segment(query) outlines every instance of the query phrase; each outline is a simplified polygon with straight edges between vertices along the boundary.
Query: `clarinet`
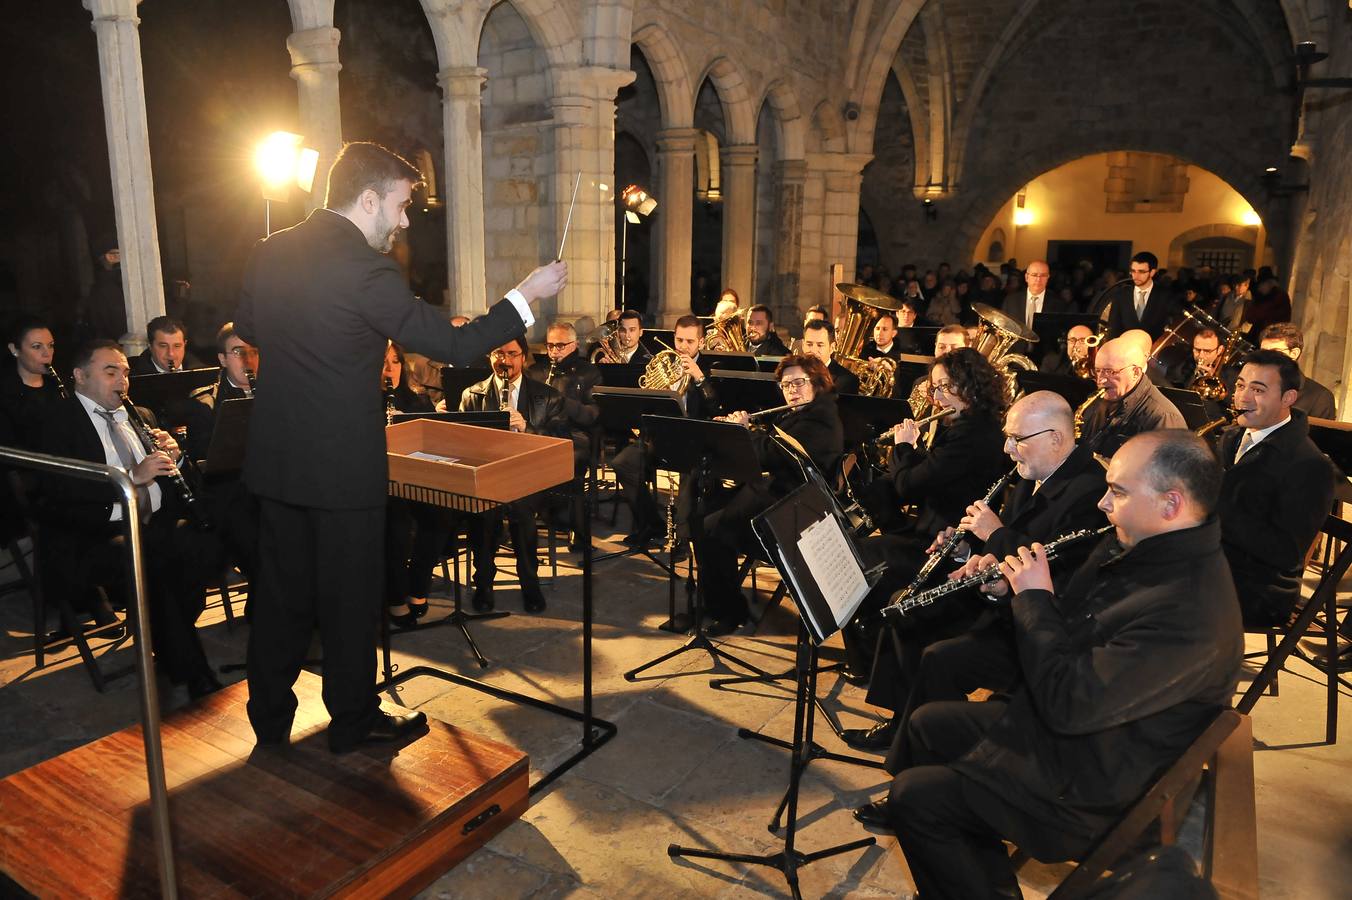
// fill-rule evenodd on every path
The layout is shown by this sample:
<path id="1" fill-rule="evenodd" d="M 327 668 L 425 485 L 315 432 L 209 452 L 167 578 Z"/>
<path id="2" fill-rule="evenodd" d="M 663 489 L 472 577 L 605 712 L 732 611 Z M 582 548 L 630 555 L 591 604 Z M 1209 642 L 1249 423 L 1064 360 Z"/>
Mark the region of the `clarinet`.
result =
<path id="1" fill-rule="evenodd" d="M 46 372 L 53 380 L 56 386 L 58 392 L 62 400 L 69 400 L 69 395 L 65 385 L 53 365 L 48 364 L 46 367 Z"/>
<path id="2" fill-rule="evenodd" d="M 556 362 L 551 358 L 545 380 L 545 382 L 548 386 L 553 387 L 553 383 L 556 373 Z"/>
<path id="3" fill-rule="evenodd" d="M 168 477 L 183 502 L 189 518 L 199 530 L 209 530 L 211 525 L 199 500 L 188 484 L 177 465 Z M 147 455 L 161 451 L 150 428 L 124 392 L 119 396 L 128 416 L 129 421 L 141 442 Z"/>
<path id="4" fill-rule="evenodd" d="M 387 377 L 383 379 L 383 389 L 386 424 L 388 428 L 392 423 L 393 417 L 396 412 L 394 386 L 392 380 Z"/>
<path id="5" fill-rule="evenodd" d="M 248 382 L 249 391 L 251 397 L 256 395 L 256 373 L 251 369 L 245 369 L 245 375 Z"/>
<path id="6" fill-rule="evenodd" d="M 905 599 L 914 594 L 929 577 L 937 565 L 949 556 L 956 547 L 965 537 L 967 533 L 966 529 L 958 527 L 943 545 L 931 554 L 910 584 L 899 594 L 897 599 Z M 988 489 L 979 502 L 989 504 L 1017 473 L 1017 465 L 1014 469 L 1002 476 Z"/>
<path id="7" fill-rule="evenodd" d="M 999 562 L 967 577 L 947 582 L 908 598 L 894 595 L 893 602 L 879 611 L 882 616 L 904 616 L 916 609 L 931 605 L 944 596 L 964 590 L 970 587 L 977 587 L 998 581 L 1001 577 Z M 1077 543 L 1104 535 L 1116 527 L 1110 524 L 1097 528 L 1083 529 L 1065 534 L 1044 545 L 1044 556 L 1050 562 L 1065 548 Z"/>

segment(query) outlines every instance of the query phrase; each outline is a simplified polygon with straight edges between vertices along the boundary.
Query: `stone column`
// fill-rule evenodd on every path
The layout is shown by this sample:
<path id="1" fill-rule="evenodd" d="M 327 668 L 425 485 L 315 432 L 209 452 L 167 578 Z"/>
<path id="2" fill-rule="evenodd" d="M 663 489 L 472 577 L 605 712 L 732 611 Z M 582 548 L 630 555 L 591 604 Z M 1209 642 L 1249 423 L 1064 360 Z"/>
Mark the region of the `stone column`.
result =
<path id="1" fill-rule="evenodd" d="M 451 315 L 477 316 L 486 311 L 485 250 L 481 105 L 481 92 L 487 78 L 487 70 L 476 66 L 446 68 L 437 74 L 443 94 L 444 161 L 442 179 L 445 186 L 449 301 L 447 305 Z"/>
<path id="2" fill-rule="evenodd" d="M 737 292 L 744 306 L 754 304 L 754 291 L 756 187 L 756 162 L 759 150 L 756 145 L 724 146 L 720 152 L 721 185 L 723 193 L 723 219 L 722 284 L 719 289 L 731 289 Z"/>
<path id="3" fill-rule="evenodd" d="M 824 177 L 823 219 L 822 226 L 822 262 L 827 267 L 838 262 L 844 265 L 843 279 L 853 281 L 856 261 L 862 169 L 872 157 L 868 154 L 849 154 L 829 153 L 817 155 L 812 161 L 814 167 L 820 170 Z"/>
<path id="4" fill-rule="evenodd" d="M 138 353 L 146 347 L 145 326 L 149 320 L 166 312 L 159 251 L 144 94 L 144 85 L 136 10 L 139 0 L 83 0 L 85 8 L 91 12 L 97 41 L 115 213 L 129 332 L 121 340 L 129 354 Z"/>
<path id="5" fill-rule="evenodd" d="M 801 251 L 803 224 L 804 191 L 807 174 L 807 166 L 805 160 L 783 160 L 775 164 L 774 182 L 777 189 L 775 209 L 775 270 L 773 274 L 771 295 L 776 323 L 794 330 L 803 316 L 799 305 Z"/>
<path id="6" fill-rule="evenodd" d="M 305 146 L 315 149 L 319 154 L 313 188 L 306 204 L 307 212 L 322 206 L 326 196 L 328 171 L 342 145 L 341 116 L 338 74 L 341 68 L 338 51 L 341 32 L 332 27 L 317 27 L 292 33 L 287 40 L 287 47 L 292 60 L 291 77 L 297 82 L 300 120 Z"/>
<path id="7" fill-rule="evenodd" d="M 691 300 L 693 204 L 694 200 L 694 158 L 697 130 L 692 128 L 660 130 L 657 135 L 658 165 L 661 186 L 658 207 L 660 246 L 660 273 L 657 285 L 659 302 L 655 306 L 656 320 L 665 325 L 690 312 Z"/>
<path id="8" fill-rule="evenodd" d="M 600 323 L 615 301 L 615 264 L 616 192 L 614 165 L 616 98 L 619 89 L 633 81 L 636 73 L 591 65 L 552 72 L 555 90 L 549 104 L 554 118 L 554 177 L 552 183 L 554 239 L 542 263 L 557 252 L 567 226 L 567 242 L 562 255 L 569 266 L 569 283 L 552 309 L 545 309 L 538 329 L 542 335 L 546 320 L 555 317 L 571 321 L 585 315 Z"/>

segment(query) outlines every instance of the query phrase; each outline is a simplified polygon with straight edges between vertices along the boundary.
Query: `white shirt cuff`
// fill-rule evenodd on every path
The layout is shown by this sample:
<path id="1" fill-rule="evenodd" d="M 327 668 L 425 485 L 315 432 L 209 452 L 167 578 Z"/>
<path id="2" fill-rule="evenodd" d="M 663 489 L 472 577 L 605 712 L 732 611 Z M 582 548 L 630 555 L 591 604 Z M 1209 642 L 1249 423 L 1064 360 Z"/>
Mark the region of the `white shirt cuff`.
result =
<path id="1" fill-rule="evenodd" d="M 522 293 L 515 288 L 508 291 L 505 297 L 512 303 L 523 320 L 525 328 L 529 329 L 534 324 L 535 320 L 529 304 Z"/>

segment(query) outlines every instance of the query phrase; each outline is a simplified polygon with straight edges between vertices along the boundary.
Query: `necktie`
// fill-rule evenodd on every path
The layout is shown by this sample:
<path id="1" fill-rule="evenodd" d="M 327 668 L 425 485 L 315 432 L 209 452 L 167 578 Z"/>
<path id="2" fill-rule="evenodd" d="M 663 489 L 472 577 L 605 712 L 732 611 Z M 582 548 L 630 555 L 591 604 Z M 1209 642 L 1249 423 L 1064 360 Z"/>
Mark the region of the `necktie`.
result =
<path id="1" fill-rule="evenodd" d="M 137 464 L 136 456 L 125 430 L 120 427 L 113 412 L 101 408 L 95 410 L 107 423 L 110 436 L 116 453 L 128 475 Z M 153 513 L 152 501 L 148 487 L 143 485 L 136 487 L 136 491 L 141 522 L 147 522 Z"/>
<path id="2" fill-rule="evenodd" d="M 1035 316 L 1040 310 L 1042 299 L 1040 294 L 1035 296 L 1030 296 L 1028 300 L 1026 314 L 1026 325 L 1031 330 L 1033 326 L 1033 321 Z"/>
<path id="3" fill-rule="evenodd" d="M 1138 320 L 1143 314 L 1146 303 L 1147 295 L 1144 289 L 1137 289 L 1135 308 Z"/>
<path id="4" fill-rule="evenodd" d="M 1246 431 L 1243 436 L 1236 452 L 1235 460 L 1236 464 L 1253 445 L 1254 441 L 1252 432 Z"/>

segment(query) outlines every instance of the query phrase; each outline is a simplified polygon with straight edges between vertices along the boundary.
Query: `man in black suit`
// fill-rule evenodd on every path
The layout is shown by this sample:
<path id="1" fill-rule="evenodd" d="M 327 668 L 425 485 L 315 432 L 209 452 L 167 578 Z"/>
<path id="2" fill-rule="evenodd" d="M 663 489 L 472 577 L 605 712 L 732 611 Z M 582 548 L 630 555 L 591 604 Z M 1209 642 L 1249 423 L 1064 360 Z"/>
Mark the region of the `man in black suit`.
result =
<path id="1" fill-rule="evenodd" d="M 1103 343 L 1096 354 L 1094 372 L 1096 385 L 1105 393 L 1089 406 L 1083 417 L 1082 440 L 1095 452 L 1110 457 L 1129 437 L 1142 432 L 1170 428 L 1186 428 L 1186 421 L 1178 410 L 1145 375 L 1149 342 L 1141 331 L 1135 332 Z"/>
<path id="2" fill-rule="evenodd" d="M 103 340 L 88 343 L 75 354 L 73 376 L 74 398 L 54 404 L 40 426 L 39 447 L 43 452 L 122 468 L 137 486 L 151 626 L 157 662 L 172 683 L 186 685 L 193 700 L 219 689 L 194 625 L 206 602 L 202 572 L 210 570 L 208 559 L 219 561 L 218 550 L 179 521 L 180 503 L 165 478 L 173 474 L 179 449 L 167 431 L 153 430 L 159 449 L 149 454 L 129 422 L 120 397 L 127 391 L 128 362 L 115 341 Z M 39 564 L 49 589 L 84 599 L 99 585 L 127 592 L 121 506 L 115 505 L 111 489 L 75 478 L 44 477 L 40 517 L 43 527 Z M 112 621 L 111 610 L 100 600 L 92 609 L 99 624 Z"/>
<path id="3" fill-rule="evenodd" d="M 532 379 L 548 385 L 562 395 L 565 412 L 575 451 L 575 470 L 580 474 L 587 469 L 592 432 L 599 417 L 599 405 L 592 399 L 592 391 L 601 381 L 601 374 L 598 368 L 583 357 L 578 348 L 577 334 L 573 323 L 558 321 L 549 324 L 546 335 L 546 351 L 549 358 L 548 362 L 536 362 L 529 367 L 526 374 Z"/>
<path id="4" fill-rule="evenodd" d="M 198 361 L 188 356 L 185 328 L 181 322 L 166 315 L 153 318 L 147 325 L 148 347 L 132 361 L 130 374 L 134 376 L 165 373 L 182 370 L 195 365 Z"/>
<path id="5" fill-rule="evenodd" d="M 1031 331 L 1033 327 L 1034 317 L 1040 313 L 1063 313 L 1069 311 L 1064 300 L 1048 290 L 1050 271 L 1048 263 L 1040 259 L 1030 262 L 1023 275 L 1026 286 L 1026 291 L 1008 295 L 1003 305 L 1003 311 Z"/>
<path id="6" fill-rule="evenodd" d="M 1106 524 L 1097 505 L 1105 490 L 1104 470 L 1087 449 L 1074 443 L 1072 410 L 1064 398 L 1046 391 L 1025 395 L 1010 408 L 1004 423 L 1005 451 L 1016 464 L 1018 479 L 1002 505 L 973 502 L 958 525 L 968 534 L 952 557 L 959 560 L 990 554 L 999 559 L 1037 541 L 1046 542 L 1062 534 Z M 966 633 L 930 643 L 918 652 L 902 690 L 904 702 L 892 719 L 873 728 L 846 731 L 841 736 L 854 747 L 867 750 L 888 747 L 887 770 L 895 775 L 909 764 L 906 752 L 906 724 L 912 712 L 924 703 L 943 700 L 959 701 L 978 688 L 1007 691 L 1019 680 L 1018 657 L 1010 619 L 1003 609 L 984 611 Z M 1092 545 L 1083 545 L 1056 559 L 1054 577 L 1061 588 L 1086 557 Z M 887 826 L 885 798 L 855 810 L 856 817 L 867 824 Z M 948 540 L 954 530 L 950 527 L 938 535 L 930 552 Z"/>
<path id="7" fill-rule="evenodd" d="M 859 380 L 854 374 L 833 359 L 835 348 L 835 328 L 828 321 L 812 319 L 805 322 L 801 347 L 802 354 L 815 357 L 825 365 L 832 379 L 833 389 L 836 394 L 859 394 Z"/>
<path id="8" fill-rule="evenodd" d="M 1308 417 L 1296 406 L 1301 376 L 1294 360 L 1275 350 L 1258 350 L 1247 359 L 1236 381 L 1233 406 L 1241 411 L 1233 427 L 1224 431 L 1217 451 L 1225 472 L 1219 509 L 1223 547 L 1230 564 L 1246 624 L 1262 627 L 1285 624 L 1298 598 L 1305 557 L 1333 504 L 1334 476 L 1328 460 L 1309 438 Z"/>
<path id="9" fill-rule="evenodd" d="M 1299 395 L 1294 405 L 1296 409 L 1303 411 L 1309 418 L 1337 419 L 1336 405 L 1331 390 L 1308 375 L 1303 375 Z M 1303 333 L 1300 328 L 1289 322 L 1282 322 L 1265 327 L 1260 335 L 1260 349 L 1280 352 L 1298 363 L 1303 351 L 1304 344 Z"/>
<path id="10" fill-rule="evenodd" d="M 255 400 L 244 472 L 246 486 L 261 499 L 260 572 L 255 589 L 248 661 L 251 722 L 260 743 L 284 743 L 289 735 L 296 703 L 292 690 L 317 620 L 325 659 L 323 696 L 330 715 L 329 744 L 334 752 L 348 752 L 367 740 L 394 740 L 424 725 L 424 714 L 400 717 L 381 712 L 375 688 L 377 635 L 383 588 L 383 538 L 388 485 L 380 378 L 388 339 L 435 359 L 468 366 L 534 322 L 528 304 L 558 292 L 566 279 L 566 264 L 556 263 L 536 269 L 486 315 L 458 328 L 410 294 L 398 265 L 385 255 L 408 222 L 406 211 L 421 174 L 406 161 L 374 143 L 350 143 L 340 152 L 329 174 L 327 203 L 297 226 L 273 234 L 256 245 L 245 270 L 235 323 L 238 335 L 268 358 L 266 386 Z"/>
<path id="11" fill-rule="evenodd" d="M 1110 293 L 1109 337 L 1118 337 L 1130 330 L 1141 329 L 1147 332 L 1153 341 L 1159 338 L 1180 308 L 1177 296 L 1154 281 L 1158 268 L 1158 258 L 1147 250 L 1133 256 L 1128 270 L 1133 284 L 1130 289 L 1124 284 Z"/>
<path id="12" fill-rule="evenodd" d="M 1134 437 L 1112 458 L 1102 507 L 1117 533 L 1099 543 L 1063 589 L 1053 583 L 1042 544 L 1022 547 L 999 564 L 1009 593 L 1023 682 L 1009 697 L 981 703 L 931 703 L 919 708 L 908 725 L 913 765 L 894 778 L 886 808 L 922 898 L 1018 896 L 1017 880 L 1002 838 L 1041 862 L 1081 858 L 1230 703 L 1243 660 L 1243 638 L 1238 605 L 1220 545 L 1220 528 L 1214 516 L 1222 474 L 1204 441 L 1185 431 L 1164 431 Z"/>
<path id="13" fill-rule="evenodd" d="M 774 327 L 773 314 L 768 306 L 758 304 L 749 309 L 747 317 L 747 350 L 757 356 L 783 356 L 788 354 L 788 349 L 778 335 Z"/>
<path id="14" fill-rule="evenodd" d="M 512 431 L 559 437 L 568 437 L 568 419 L 563 396 L 542 381 L 523 376 L 524 363 L 529 351 L 524 336 L 516 336 L 489 355 L 494 375 L 465 389 L 458 406 L 462 412 L 506 409 L 509 414 L 509 426 Z M 534 496 L 507 503 L 506 514 L 511 526 L 513 546 L 525 612 L 540 613 L 547 607 L 538 582 L 537 535 L 535 515 L 540 500 Z M 470 541 L 474 558 L 474 608 L 481 612 L 494 609 L 493 584 L 497 571 L 495 556 L 502 533 L 502 516 L 496 511 L 472 518 Z"/>
<path id="15" fill-rule="evenodd" d="M 898 338 L 897 314 L 885 310 L 875 320 L 872 331 L 872 336 L 865 344 L 859 356 L 864 359 L 886 358 L 896 362 L 904 350 Z M 904 352 L 915 352 L 913 347 Z"/>
<path id="16" fill-rule="evenodd" d="M 616 320 L 614 337 L 605 343 L 617 348 L 613 351 L 608 351 L 596 360 L 600 363 L 646 365 L 654 355 L 640 342 L 643 331 L 642 318 L 637 311 L 625 309 Z"/>

